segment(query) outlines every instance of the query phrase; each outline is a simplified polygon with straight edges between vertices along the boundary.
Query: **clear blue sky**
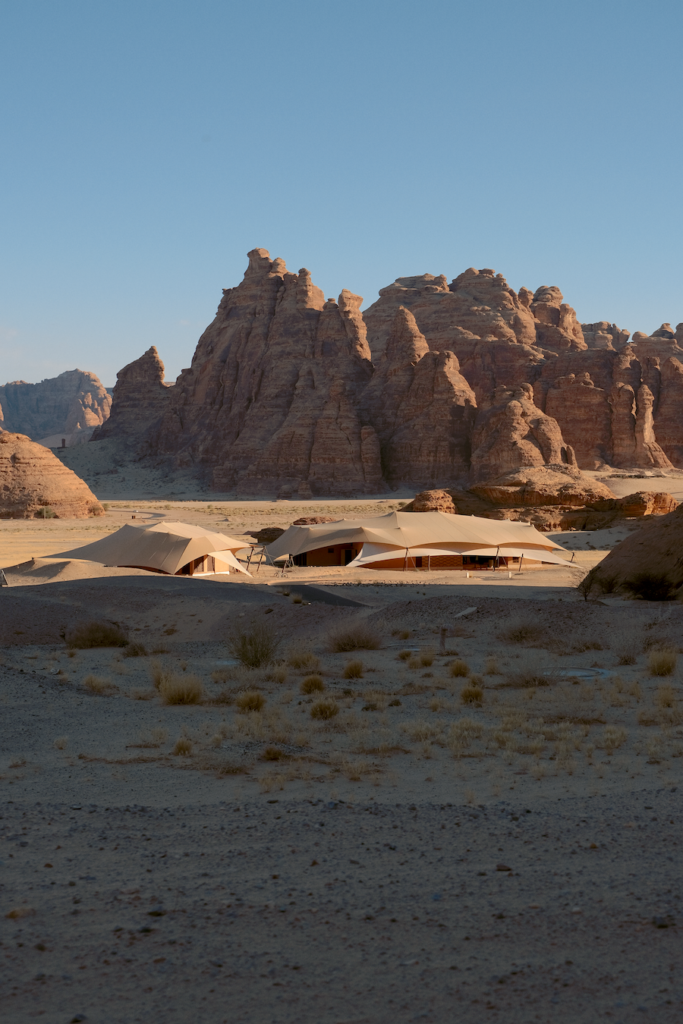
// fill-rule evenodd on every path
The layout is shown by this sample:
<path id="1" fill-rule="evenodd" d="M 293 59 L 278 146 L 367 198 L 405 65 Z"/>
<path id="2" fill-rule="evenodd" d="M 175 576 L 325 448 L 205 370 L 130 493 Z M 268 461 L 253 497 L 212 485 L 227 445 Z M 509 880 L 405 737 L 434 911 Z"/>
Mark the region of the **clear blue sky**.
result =
<path id="1" fill-rule="evenodd" d="M 117 369 L 156 343 L 172 379 L 190 361 L 198 336 L 214 315 L 222 288 L 240 282 L 249 248 L 264 247 L 295 271 L 305 265 L 328 296 L 348 287 L 373 302 L 379 289 L 399 276 L 428 272 L 453 277 L 469 266 L 493 267 L 515 288 L 557 283 L 583 322 L 606 319 L 634 331 L 683 320 L 681 151 L 683 4 L 678 0 L 467 0 L 337 0 L 3 0 L 0 4 L 0 238 L 0 382 L 20 378 L 33 381 L 76 367 L 93 370 L 110 386 Z"/>

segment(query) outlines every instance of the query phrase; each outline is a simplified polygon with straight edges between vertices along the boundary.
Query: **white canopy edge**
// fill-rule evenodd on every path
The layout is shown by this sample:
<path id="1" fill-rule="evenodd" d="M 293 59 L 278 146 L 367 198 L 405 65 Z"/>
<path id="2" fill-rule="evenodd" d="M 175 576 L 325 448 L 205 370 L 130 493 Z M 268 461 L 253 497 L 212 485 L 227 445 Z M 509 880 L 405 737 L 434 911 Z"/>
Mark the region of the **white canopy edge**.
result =
<path id="1" fill-rule="evenodd" d="M 452 556 L 456 555 L 494 557 L 523 557 L 528 560 L 568 566 L 569 560 L 545 549 L 536 547 L 522 548 L 515 548 L 503 546 L 495 547 L 466 548 L 438 546 L 412 547 L 407 549 L 408 560 L 418 557 Z M 405 557 L 406 549 L 365 543 L 355 559 L 348 563 L 347 568 L 359 567 L 370 563 Z"/>

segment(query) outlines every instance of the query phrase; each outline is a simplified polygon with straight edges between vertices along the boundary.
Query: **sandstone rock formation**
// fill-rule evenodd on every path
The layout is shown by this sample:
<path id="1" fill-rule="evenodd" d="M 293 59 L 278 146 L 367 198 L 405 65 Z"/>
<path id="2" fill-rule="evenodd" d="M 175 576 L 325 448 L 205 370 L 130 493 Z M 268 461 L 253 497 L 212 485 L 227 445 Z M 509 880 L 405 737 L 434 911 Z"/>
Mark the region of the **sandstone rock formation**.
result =
<path id="1" fill-rule="evenodd" d="M 541 412 L 535 405 L 532 387 L 527 383 L 514 388 L 497 387 L 492 395 L 489 408 L 480 410 L 473 435 L 471 462 L 471 475 L 475 482 L 494 479 L 507 472 L 523 467 L 541 467 L 548 464 L 572 466 L 576 465 L 573 449 L 565 444 L 557 421 Z"/>
<path id="2" fill-rule="evenodd" d="M 543 466 L 538 468 L 515 470 L 485 483 L 472 485 L 470 491 L 493 504 L 504 506 L 547 506 L 551 505 L 574 506 L 593 505 L 596 501 L 617 500 L 608 486 L 573 469 L 556 466 Z"/>
<path id="3" fill-rule="evenodd" d="M 451 281 L 430 274 L 396 279 L 362 315 L 360 297 L 344 290 L 337 301 L 325 299 L 307 270 L 289 274 L 282 259 L 271 260 L 266 250 L 255 249 L 241 284 L 225 291 L 214 321 L 200 338 L 190 369 L 183 370 L 174 387 L 164 385 L 162 365 L 154 348 L 119 373 L 111 418 L 94 436 L 124 438 L 142 455 L 162 456 L 209 479 L 215 488 L 239 494 L 292 496 L 373 494 L 403 485 L 431 490 L 487 482 L 516 469 L 549 467 L 595 469 L 605 467 L 665 469 L 683 465 L 683 325 L 664 324 L 651 335 L 629 333 L 607 321 L 581 325 L 555 285 L 515 292 L 496 271 L 469 269 Z"/>
<path id="4" fill-rule="evenodd" d="M 628 537 L 614 548 L 599 564 L 593 572 L 593 579 L 598 588 L 603 583 L 609 583 L 609 589 L 622 587 L 642 574 L 661 578 L 665 586 L 670 586 L 672 596 L 677 588 L 683 587 L 683 503 L 667 515 L 654 518 L 642 529 Z"/>
<path id="5" fill-rule="evenodd" d="M 379 439 L 384 477 L 393 487 L 405 481 L 420 486 L 436 486 L 467 476 L 470 462 L 470 440 L 476 412 L 476 398 L 459 370 L 458 361 L 452 352 L 438 352 L 430 350 L 410 311 L 399 305 L 384 352 L 363 395 L 362 408 L 364 416 L 373 426 Z"/>
<path id="6" fill-rule="evenodd" d="M 435 489 L 431 490 L 426 490 L 417 494 L 413 501 L 408 504 L 404 505 L 401 511 L 421 512 L 436 511 L 452 514 L 458 514 L 452 495 L 448 491 L 440 489 Z"/>
<path id="7" fill-rule="evenodd" d="M 300 526 L 309 525 L 313 525 L 339 521 L 339 519 L 335 517 L 323 516 L 312 516 L 308 517 L 301 517 L 294 521 L 293 521 L 292 525 Z"/>
<path id="8" fill-rule="evenodd" d="M 0 435 L 0 519 L 29 518 L 46 515 L 58 518 L 83 517 L 103 514 L 104 510 L 86 484 L 70 470 L 48 449 L 24 435 L 2 431 Z"/>
<path id="9" fill-rule="evenodd" d="M 37 441 L 52 441 L 54 446 L 60 445 L 63 436 L 71 443 L 89 439 L 94 429 L 105 421 L 109 415 L 112 399 L 95 374 L 77 369 L 62 373 L 58 377 L 46 379 L 37 384 L 17 381 L 0 386 L 0 428 L 10 432 L 22 433 Z"/>
<path id="10" fill-rule="evenodd" d="M 249 266 L 241 285 L 225 290 L 216 318 L 200 339 L 190 369 L 182 372 L 171 394 L 168 408 L 152 438 L 156 451 L 175 455 L 182 466 L 195 464 L 212 466 L 214 487 L 244 493 L 276 493 L 283 497 L 294 495 L 375 493 L 382 488 L 379 442 L 372 425 L 362 423 L 359 414 L 360 395 L 373 372 L 360 308 L 361 298 L 343 290 L 338 301 L 326 300 L 305 269 L 296 274 L 288 273 L 282 259 L 271 260 L 266 250 L 258 249 L 249 254 Z"/>
<path id="11" fill-rule="evenodd" d="M 155 347 L 151 346 L 141 357 L 122 368 L 117 374 L 117 382 L 113 390 L 113 402 L 110 416 L 93 434 L 92 441 L 114 436 L 123 438 L 140 437 L 160 420 L 168 406 L 170 386 L 164 383 L 164 366 Z"/>

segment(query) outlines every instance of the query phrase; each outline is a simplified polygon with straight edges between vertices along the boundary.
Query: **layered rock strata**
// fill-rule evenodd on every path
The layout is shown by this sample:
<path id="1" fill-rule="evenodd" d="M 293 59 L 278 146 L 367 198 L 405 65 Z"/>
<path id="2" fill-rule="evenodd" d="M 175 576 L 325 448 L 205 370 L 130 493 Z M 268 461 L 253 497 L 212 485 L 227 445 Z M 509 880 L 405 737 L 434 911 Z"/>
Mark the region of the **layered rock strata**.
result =
<path id="1" fill-rule="evenodd" d="M 22 381 L 16 381 L 0 386 L 0 428 L 6 431 L 24 434 L 37 441 L 53 441 L 55 446 L 61 445 L 62 436 L 75 444 L 79 439 L 88 440 L 96 427 L 105 422 L 109 415 L 112 402 L 111 397 L 95 374 L 77 369 L 33 384 Z"/>
<path id="2" fill-rule="evenodd" d="M 86 484 L 70 470 L 48 449 L 24 435 L 2 431 L 0 435 L 0 519 L 37 517 L 78 518 L 103 514 L 104 510 Z"/>
<path id="3" fill-rule="evenodd" d="M 289 274 L 282 259 L 271 260 L 266 250 L 254 249 L 243 282 L 225 291 L 215 319 L 200 338 L 190 369 L 183 370 L 173 388 L 165 385 L 160 357 L 153 348 L 118 374 L 112 415 L 94 436 L 127 438 L 141 454 L 169 456 L 178 466 L 208 473 L 215 488 L 240 494 L 294 496 L 372 494 L 403 486 L 433 489 L 486 482 L 522 468 L 598 469 L 606 465 L 661 470 L 683 465 L 683 328 L 665 324 L 651 335 L 629 333 L 606 321 L 581 325 L 556 286 L 512 290 L 500 273 L 471 268 L 453 280 L 427 275 L 397 279 L 363 315 L 360 297 L 344 289 L 337 300 L 326 299 L 306 269 Z"/>

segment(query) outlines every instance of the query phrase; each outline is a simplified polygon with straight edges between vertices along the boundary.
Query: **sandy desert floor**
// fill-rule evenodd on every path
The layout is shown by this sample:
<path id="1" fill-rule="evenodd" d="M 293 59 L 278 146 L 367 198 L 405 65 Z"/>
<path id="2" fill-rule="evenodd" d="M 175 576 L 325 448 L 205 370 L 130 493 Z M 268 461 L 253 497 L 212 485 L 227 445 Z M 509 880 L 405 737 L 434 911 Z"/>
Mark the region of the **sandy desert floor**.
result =
<path id="1" fill-rule="evenodd" d="M 515 578 L 483 572 L 466 582 L 461 575 L 298 570 L 283 577 L 266 568 L 251 580 L 182 580 L 45 558 L 8 578 L 12 586 L 0 589 L 0 736 L 3 1019 L 8 1021 L 183 1022 L 370 1024 L 399 1021 L 677 1022 L 682 1019 L 680 912 L 682 706 L 678 665 L 683 607 L 611 599 L 586 604 L 573 589 L 582 568 L 534 570 Z M 144 508 L 241 536 L 260 525 L 286 525 L 310 506 L 281 503 L 115 507 L 100 521 L 0 523 L 0 565 L 55 553 L 116 528 Z M 63 637 L 92 617 L 119 622 L 137 647 L 73 650 Z M 228 638 L 264 624 L 279 643 L 273 664 L 249 671 L 236 662 Z M 580 566 L 592 565 L 619 536 L 571 535 Z M 182 691 L 197 703 L 167 703 Z M 349 503 L 325 503 L 349 516 Z"/>

